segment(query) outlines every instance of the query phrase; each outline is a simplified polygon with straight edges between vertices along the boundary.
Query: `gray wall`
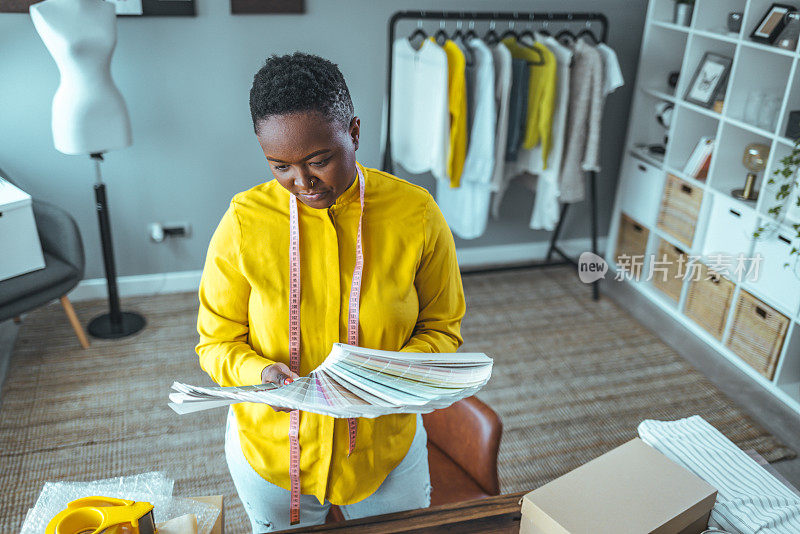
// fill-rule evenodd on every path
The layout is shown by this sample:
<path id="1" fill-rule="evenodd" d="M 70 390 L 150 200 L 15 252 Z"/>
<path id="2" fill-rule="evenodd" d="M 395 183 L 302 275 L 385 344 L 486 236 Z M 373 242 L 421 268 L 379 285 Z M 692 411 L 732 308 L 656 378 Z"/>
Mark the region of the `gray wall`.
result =
<path id="1" fill-rule="evenodd" d="M 253 75 L 269 54 L 301 50 L 322 55 L 339 64 L 349 86 L 363 128 L 358 160 L 368 166 L 380 167 L 380 120 L 386 68 L 386 22 L 397 9 L 603 11 L 610 19 L 609 44 L 617 50 L 628 85 L 610 96 L 606 106 L 602 152 L 603 170 L 599 177 L 600 234 L 606 233 L 624 138 L 645 13 L 646 2 L 623 0 L 588 1 L 448 0 L 398 2 L 386 0 L 307 0 L 306 15 L 231 15 L 228 0 L 197 0 L 198 17 L 118 18 L 118 41 L 111 73 L 126 100 L 131 116 L 134 141 L 132 147 L 108 153 L 103 168 L 107 184 L 118 269 L 120 276 L 201 269 L 209 238 L 233 194 L 272 178 L 251 128 L 247 96 Z M 62 205 L 79 221 L 87 253 L 87 279 L 103 276 L 97 224 L 93 204 L 94 166 L 88 156 L 68 156 L 54 150 L 50 128 L 51 100 L 59 82 L 57 69 L 26 14 L 0 14 L 0 165 L 32 195 Z M 504 203 L 502 220 L 491 223 L 486 235 L 477 240 L 457 242 L 459 248 L 547 240 L 548 234 L 526 229 L 534 194 L 520 185 L 514 185 Z M 189 221 L 195 233 L 188 239 L 154 245 L 148 238 L 147 224 L 154 221 Z M 565 227 L 567 237 L 589 235 L 584 203 L 576 206 Z M 430 187 L 430 177 L 409 177 L 398 171 L 399 175 Z M 404 23 L 400 31 L 409 31 L 415 23 Z"/>

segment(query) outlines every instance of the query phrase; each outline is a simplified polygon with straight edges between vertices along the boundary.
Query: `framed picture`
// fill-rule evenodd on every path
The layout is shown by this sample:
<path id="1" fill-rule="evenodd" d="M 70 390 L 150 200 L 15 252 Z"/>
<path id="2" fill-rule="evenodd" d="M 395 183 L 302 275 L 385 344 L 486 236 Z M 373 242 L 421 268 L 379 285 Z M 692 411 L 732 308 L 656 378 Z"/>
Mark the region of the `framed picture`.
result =
<path id="1" fill-rule="evenodd" d="M 708 108 L 712 108 L 718 94 L 722 94 L 724 85 L 727 81 L 732 61 L 732 58 L 709 52 L 706 52 L 699 64 L 686 91 L 684 99 L 689 102 Z"/>
<path id="2" fill-rule="evenodd" d="M 115 4 L 117 15 L 143 15 L 143 9 L 142 0 L 106 0 L 109 2 Z"/>
<path id="3" fill-rule="evenodd" d="M 0 12 L 11 13 L 29 13 L 29 9 L 31 5 L 38 2 L 40 0 L 4 0 L 0 2 Z"/>
<path id="4" fill-rule="evenodd" d="M 301 14 L 305 12 L 304 0 L 231 0 L 231 14 L 274 14 L 278 13 L 293 14 Z"/>
<path id="5" fill-rule="evenodd" d="M 786 24 L 786 15 L 791 12 L 795 11 L 794 7 L 789 5 L 774 3 L 770 7 L 752 32 L 750 38 L 755 41 L 768 44 L 772 44 L 783 29 Z"/>
<path id="6" fill-rule="evenodd" d="M 115 5 L 117 15 L 122 16 L 195 16 L 195 0 L 107 0 Z M 0 12 L 29 13 L 30 6 L 43 0 L 0 0 Z"/>
<path id="7" fill-rule="evenodd" d="M 141 0 L 142 8 L 142 15 L 147 16 L 196 16 L 195 5 L 195 0 Z M 126 0 L 130 2 L 134 0 Z"/>

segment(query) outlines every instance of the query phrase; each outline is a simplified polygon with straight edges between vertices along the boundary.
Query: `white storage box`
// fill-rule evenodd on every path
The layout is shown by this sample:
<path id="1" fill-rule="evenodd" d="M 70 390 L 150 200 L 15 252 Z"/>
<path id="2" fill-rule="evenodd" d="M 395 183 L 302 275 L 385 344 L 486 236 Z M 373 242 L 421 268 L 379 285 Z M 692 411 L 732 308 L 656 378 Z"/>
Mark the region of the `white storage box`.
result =
<path id="1" fill-rule="evenodd" d="M 756 229 L 756 217 L 755 212 L 744 208 L 734 199 L 726 195 L 720 194 L 714 194 L 703 250 L 703 255 L 716 254 L 721 254 L 735 257 L 741 253 L 745 258 L 750 256 L 754 240 L 752 235 Z"/>
<path id="2" fill-rule="evenodd" d="M 45 264 L 40 242 L 33 214 L 31 196 L 0 177 L 0 281 L 43 268 Z"/>
<path id="3" fill-rule="evenodd" d="M 626 153 L 623 163 L 618 187 L 620 194 L 620 202 L 621 210 L 628 214 L 633 218 L 648 227 L 653 227 L 661 198 L 665 173 L 649 164 Z"/>
<path id="4" fill-rule="evenodd" d="M 764 236 L 756 241 L 753 254 L 762 256 L 755 281 L 750 280 L 750 285 L 760 294 L 764 297 L 767 303 L 775 303 L 785 308 L 792 315 L 797 313 L 800 305 L 800 257 L 796 254 L 790 254 L 793 247 L 800 248 L 800 239 L 793 239 L 793 232 L 784 229 L 776 233 L 765 232 Z M 788 266 L 784 267 L 787 262 Z"/>

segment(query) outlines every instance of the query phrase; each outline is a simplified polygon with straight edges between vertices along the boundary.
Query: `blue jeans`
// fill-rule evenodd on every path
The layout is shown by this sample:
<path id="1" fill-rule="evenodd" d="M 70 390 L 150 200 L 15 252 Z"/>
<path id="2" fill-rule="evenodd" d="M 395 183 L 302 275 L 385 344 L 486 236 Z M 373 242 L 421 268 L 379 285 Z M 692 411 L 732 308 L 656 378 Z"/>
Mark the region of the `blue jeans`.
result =
<path id="1" fill-rule="evenodd" d="M 254 470 L 242 453 L 234 412 L 229 410 L 226 428 L 225 453 L 231 475 L 245 510 L 249 517 L 254 534 L 303 526 L 323 524 L 331 505 L 327 498 L 322 505 L 314 495 L 300 495 L 300 523 L 290 526 L 289 519 L 290 492 L 267 481 Z M 356 503 L 339 506 L 346 520 L 430 506 L 431 487 L 427 453 L 427 434 L 424 428 L 421 415 L 417 415 L 417 429 L 408 453 L 372 495 Z"/>

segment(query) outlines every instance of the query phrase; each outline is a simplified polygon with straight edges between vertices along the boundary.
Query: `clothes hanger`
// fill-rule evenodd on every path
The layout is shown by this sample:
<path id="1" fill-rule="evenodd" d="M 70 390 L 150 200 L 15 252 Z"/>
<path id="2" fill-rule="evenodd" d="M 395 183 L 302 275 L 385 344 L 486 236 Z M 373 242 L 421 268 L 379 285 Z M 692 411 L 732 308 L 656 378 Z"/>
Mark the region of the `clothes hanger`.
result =
<path id="1" fill-rule="evenodd" d="M 475 24 L 475 20 L 470 20 L 469 25 L 468 31 L 466 32 L 465 39 L 467 40 L 475 38 L 478 38 L 478 36 L 474 29 Z"/>
<path id="2" fill-rule="evenodd" d="M 459 38 L 463 41 L 465 37 L 465 36 L 461 29 L 463 24 L 462 20 L 457 20 L 456 25 L 456 30 L 451 37 L 452 40 Z"/>
<path id="3" fill-rule="evenodd" d="M 500 41 L 510 36 L 514 37 L 517 41 L 519 39 L 519 35 L 517 33 L 514 28 L 515 26 L 515 22 L 516 21 L 512 20 L 508 22 L 509 27 L 500 37 Z"/>
<path id="4" fill-rule="evenodd" d="M 556 34 L 556 39 L 563 44 L 571 46 L 577 41 L 577 37 L 568 29 L 564 29 Z M 568 17 L 567 26 L 572 20 L 572 15 L 570 13 Z"/>
<path id="5" fill-rule="evenodd" d="M 591 38 L 591 44 L 596 46 L 596 45 L 600 44 L 600 42 L 591 30 L 587 30 L 586 29 L 579 31 L 579 32 L 576 37 L 579 39 L 579 38 L 586 37 Z"/>
<path id="6" fill-rule="evenodd" d="M 533 14 L 529 14 L 529 21 L 526 27 L 519 35 L 520 39 L 521 39 L 527 36 L 528 37 L 535 41 L 535 36 L 532 30 L 531 25 L 534 19 L 533 18 Z"/>
<path id="7" fill-rule="evenodd" d="M 489 24 L 489 29 L 484 37 L 484 41 L 489 45 L 493 45 L 499 42 L 500 38 L 495 30 L 496 23 L 494 19 L 492 19 Z"/>
<path id="8" fill-rule="evenodd" d="M 422 19 L 417 21 L 417 26 L 413 33 L 408 36 L 408 41 L 414 46 L 414 41 L 417 37 L 421 37 L 421 41 L 423 42 L 429 37 L 425 31 L 422 26 Z M 414 48 L 418 48 L 415 45 Z"/>
<path id="9" fill-rule="evenodd" d="M 585 28 L 579 31 L 576 38 L 588 37 L 591 38 L 592 44 L 597 46 L 600 42 L 591 30 L 590 27 L 590 22 L 588 19 L 585 23 Z"/>
<path id="10" fill-rule="evenodd" d="M 451 37 L 452 40 L 460 40 L 464 53 L 465 58 L 465 62 L 467 66 L 472 66 L 475 64 L 475 60 L 474 53 L 467 44 L 466 41 L 467 40 L 466 35 L 462 31 L 463 20 L 458 20 L 456 24 L 456 30 Z"/>
<path id="11" fill-rule="evenodd" d="M 527 27 L 523 32 L 518 35 L 517 39 L 519 44 L 524 47 L 530 50 L 534 51 L 538 58 L 538 60 L 534 62 L 530 61 L 527 63 L 530 65 L 545 65 L 545 59 L 543 53 L 538 49 L 536 47 L 527 45 L 524 41 L 523 38 L 527 36 L 533 41 L 536 41 L 535 35 L 530 27 Z M 533 15 L 529 15 L 529 18 L 532 22 L 533 18 Z"/>
<path id="12" fill-rule="evenodd" d="M 520 40 L 524 38 L 525 37 L 529 37 L 533 40 L 535 41 L 535 36 L 532 30 L 531 29 L 527 29 L 518 35 Z"/>
<path id="13" fill-rule="evenodd" d="M 440 25 L 439 30 L 435 33 L 434 38 L 437 43 L 441 46 L 449 39 L 449 36 L 445 30 L 445 23 L 444 19 L 440 20 Z"/>
<path id="14" fill-rule="evenodd" d="M 558 41 L 564 44 L 570 45 L 574 44 L 577 40 L 577 36 L 574 35 L 570 30 L 564 29 L 557 33 L 555 37 Z"/>
<path id="15" fill-rule="evenodd" d="M 542 27 L 539 31 L 540 34 L 550 37 L 551 35 L 549 31 L 548 32 L 549 23 L 552 18 L 552 13 L 548 13 L 548 20 L 543 21 Z"/>

